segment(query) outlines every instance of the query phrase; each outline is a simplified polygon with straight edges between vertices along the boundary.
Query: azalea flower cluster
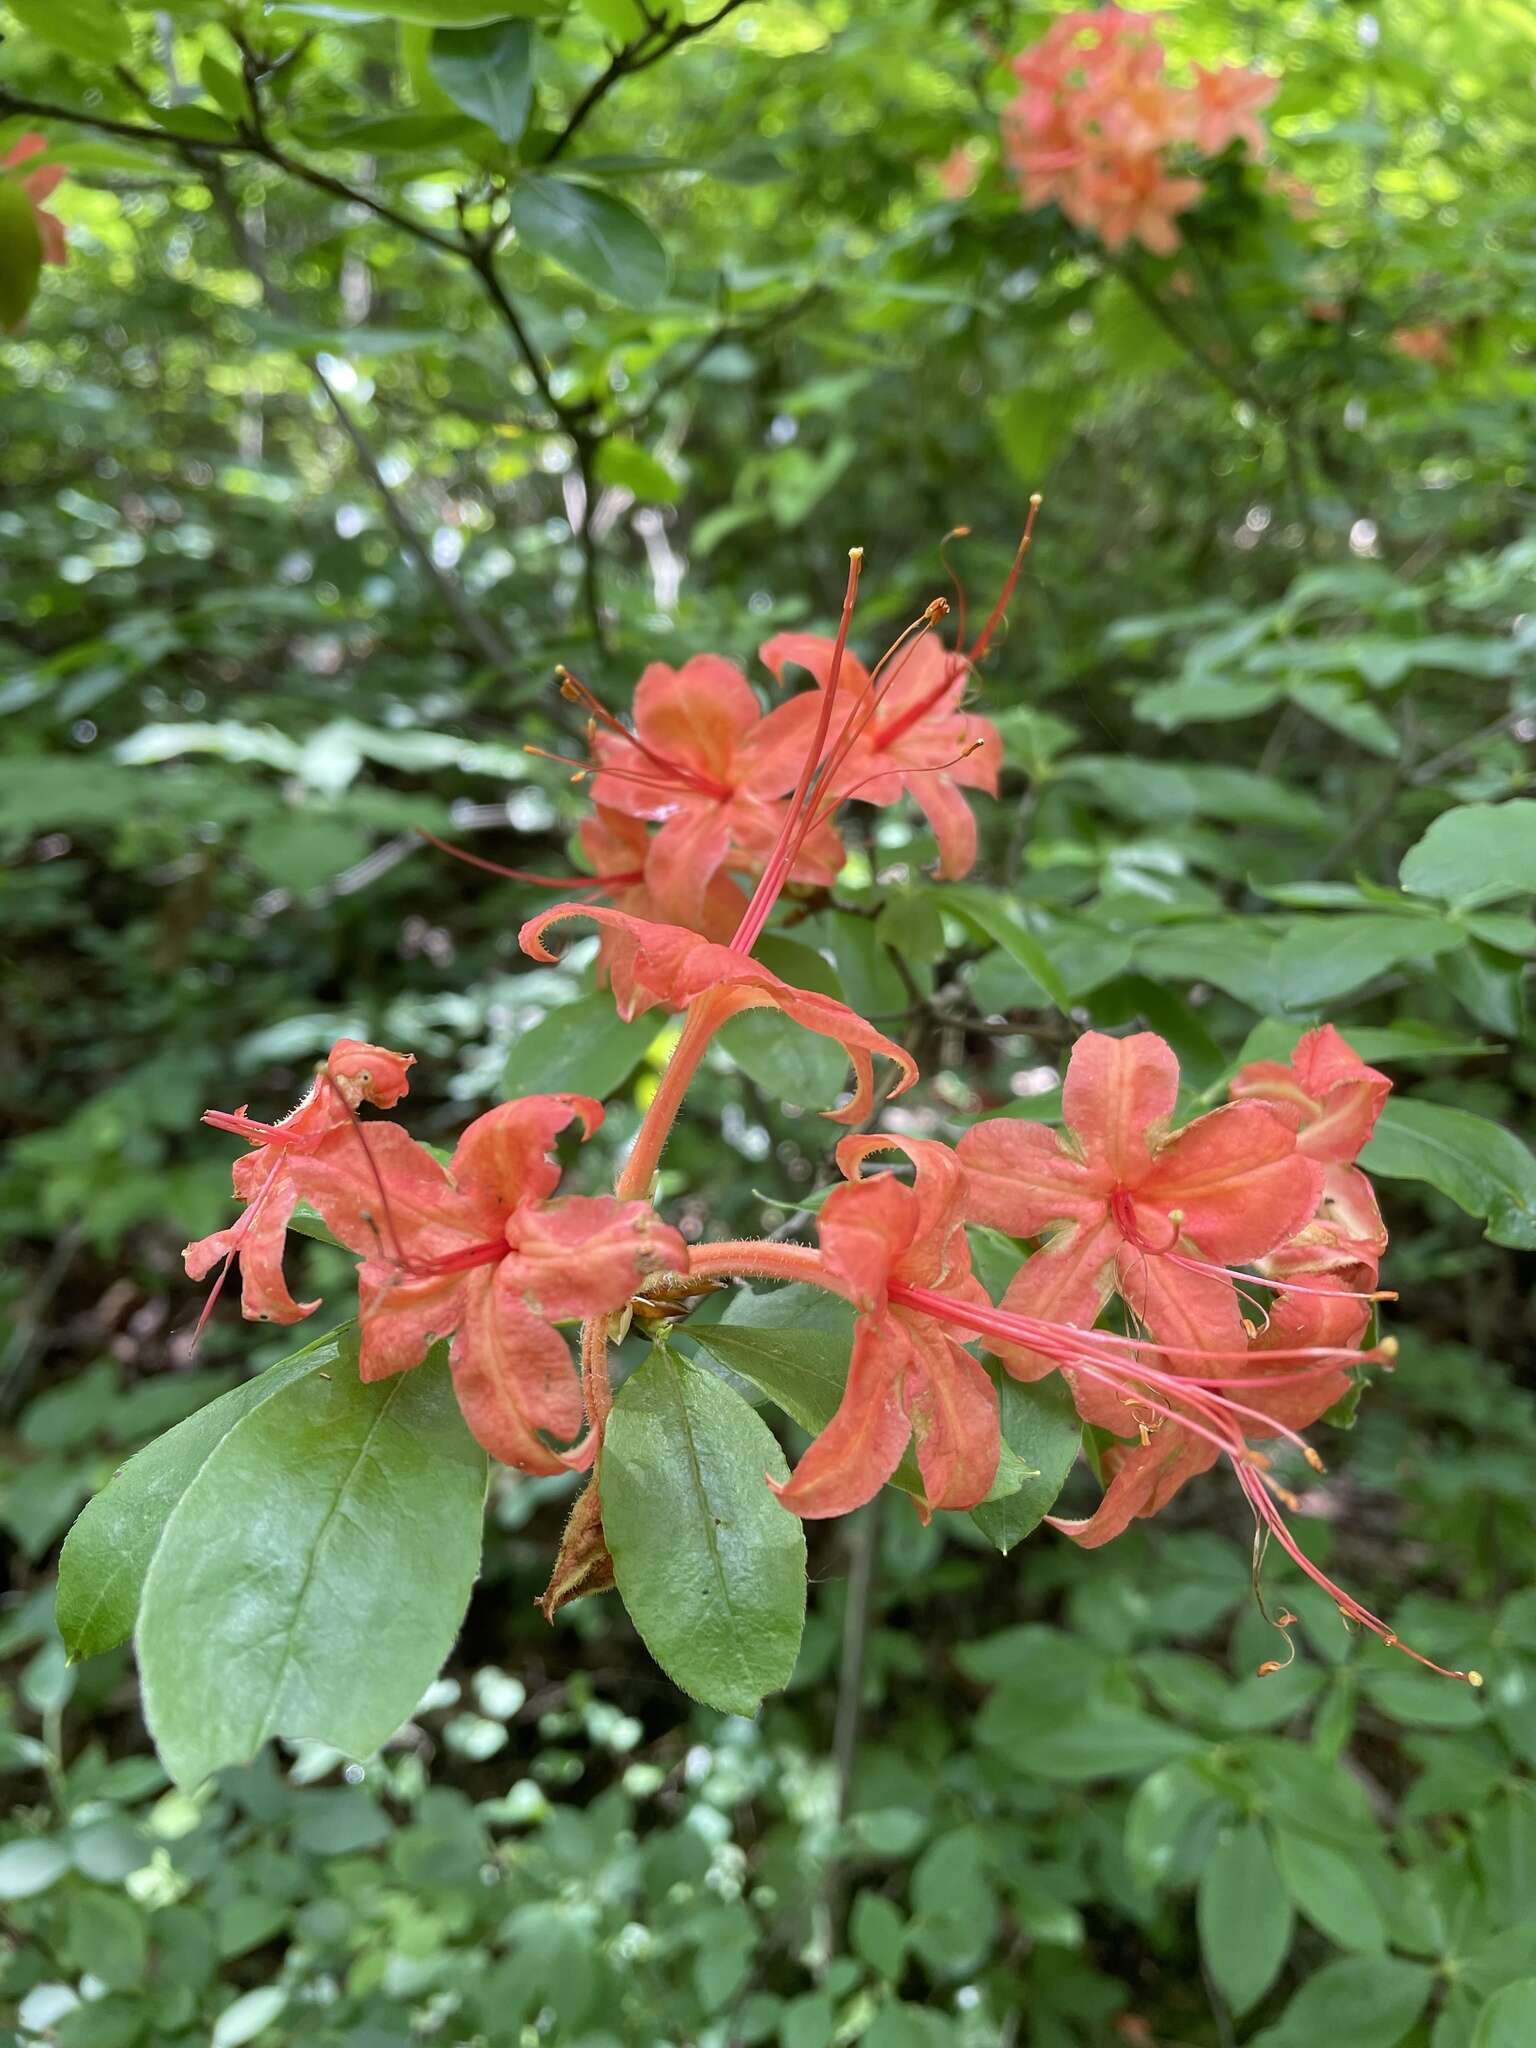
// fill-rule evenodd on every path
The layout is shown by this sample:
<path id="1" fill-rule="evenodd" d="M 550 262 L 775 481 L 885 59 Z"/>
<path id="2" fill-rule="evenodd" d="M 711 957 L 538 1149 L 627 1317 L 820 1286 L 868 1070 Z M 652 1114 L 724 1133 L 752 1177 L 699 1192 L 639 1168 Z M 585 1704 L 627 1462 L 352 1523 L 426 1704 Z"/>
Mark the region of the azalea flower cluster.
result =
<path id="1" fill-rule="evenodd" d="M 532 1474 L 596 1466 L 610 1405 L 608 1349 L 632 1321 L 682 1314 L 693 1295 L 740 1277 L 811 1284 L 852 1304 L 856 1329 L 841 1405 L 777 1493 L 786 1509 L 810 1518 L 843 1514 L 874 1497 L 912 1446 L 921 1479 L 920 1512 L 977 1507 L 995 1486 L 1001 1453 L 998 1391 L 977 1346 L 1021 1382 L 1059 1372 L 1083 1420 L 1102 1433 L 1102 1502 L 1056 1528 L 1092 1548 L 1165 1505 L 1188 1479 L 1225 1458 L 1252 1509 L 1260 1539 L 1277 1541 L 1355 1624 L 1397 1639 L 1304 1555 L 1284 1519 L 1294 1502 L 1261 1444 L 1279 1439 L 1321 1466 L 1299 1433 L 1341 1400 L 1364 1368 L 1391 1362 L 1393 1340 L 1365 1346 L 1386 1235 L 1358 1160 L 1391 1084 L 1327 1026 L 1306 1034 L 1290 1063 L 1249 1063 L 1232 1080 L 1230 1102 L 1175 1129 L 1178 1062 L 1156 1034 L 1080 1036 L 1064 1076 L 1062 1132 L 1010 1117 L 975 1122 L 953 1147 L 936 1139 L 872 1134 L 875 1059 L 890 1063 L 892 1094 L 919 1079 L 909 1053 L 839 1000 L 785 983 L 752 952 L 788 880 L 819 869 L 840 794 L 853 788 L 888 802 L 909 783 L 926 807 L 979 720 L 959 706 L 971 662 L 928 639 L 944 609 L 935 605 L 872 671 L 846 651 L 859 569 L 855 554 L 837 637 L 769 642 L 768 667 L 804 666 L 816 687 L 763 718 L 739 673 L 711 656 L 642 678 L 633 731 L 593 711 L 597 815 L 656 827 L 616 903 L 561 902 L 523 925 L 523 950 L 547 961 L 552 929 L 581 918 L 598 925 L 615 1003 L 626 1018 L 656 1007 L 681 1013 L 683 1027 L 610 1196 L 561 1194 L 554 1142 L 573 1124 L 588 1138 L 603 1118 L 599 1103 L 577 1095 L 537 1095 L 502 1104 L 469 1124 L 446 1166 L 395 1122 L 360 1117 L 405 1097 L 411 1056 L 343 1039 L 297 1110 L 276 1125 L 217 1111 L 204 1120 L 249 1142 L 233 1173 L 243 1215 L 185 1253 L 194 1278 L 241 1263 L 246 1315 L 292 1323 L 318 1306 L 293 1300 L 282 1275 L 283 1238 L 296 1204 L 307 1202 L 359 1260 L 360 1373 L 370 1380 L 415 1368 L 442 1339 L 469 1428 L 498 1460 Z M 817 1244 L 748 1240 L 688 1245 L 654 1208 L 657 1165 L 701 1059 L 724 1022 L 751 1007 L 769 1007 L 846 1050 L 855 1085 L 832 1119 L 855 1126 L 835 1150 L 841 1178 L 819 1210 Z M 595 1480 L 573 1515 L 546 1604 L 610 1583 Z M 996 1304 L 972 1270 L 968 1224 L 1006 1232 L 1022 1245 L 1018 1273 Z M 737 868 L 759 872 L 728 941 L 634 906 L 690 909 L 707 924 L 710 890 L 737 888 Z M 909 1174 L 864 1171 L 873 1155 L 895 1151 Z M 955 829 L 944 860 L 971 859 L 975 839 Z M 581 1322 L 579 1369 L 558 1326 Z"/>
<path id="2" fill-rule="evenodd" d="M 1175 220 L 1201 197 L 1204 182 L 1179 163 L 1181 151 L 1212 158 L 1239 140 L 1257 155 L 1265 139 L 1256 117 L 1277 91 L 1277 81 L 1236 65 L 1210 71 L 1196 64 L 1194 85 L 1182 87 L 1168 80 L 1154 15 L 1109 7 L 1065 14 L 1041 39 L 1011 60 L 1023 89 L 1003 112 L 1003 145 L 1029 210 L 1055 203 L 1074 226 L 1097 235 L 1112 250 L 1135 240 L 1157 255 L 1170 255 L 1180 245 Z"/>

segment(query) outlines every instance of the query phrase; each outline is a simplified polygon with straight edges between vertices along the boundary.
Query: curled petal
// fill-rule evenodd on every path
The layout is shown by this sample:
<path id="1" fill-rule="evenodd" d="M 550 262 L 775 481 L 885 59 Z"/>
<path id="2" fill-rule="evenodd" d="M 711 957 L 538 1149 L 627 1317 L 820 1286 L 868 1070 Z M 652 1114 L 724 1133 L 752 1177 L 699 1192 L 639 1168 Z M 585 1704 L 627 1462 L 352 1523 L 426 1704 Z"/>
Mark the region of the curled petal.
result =
<path id="1" fill-rule="evenodd" d="M 840 1140 L 835 1152 L 839 1169 L 852 1180 L 857 1177 L 864 1161 L 876 1153 L 894 1150 L 903 1153 L 916 1167 L 912 1187 L 882 1179 L 900 1190 L 910 1208 L 911 1222 L 899 1263 L 900 1277 L 913 1284 L 933 1286 L 946 1283 L 953 1290 L 969 1273 L 969 1255 L 962 1236 L 968 1183 L 956 1152 L 938 1141 L 906 1138 L 889 1134 L 867 1136 L 856 1134 Z"/>
<path id="2" fill-rule="evenodd" d="M 393 1108 L 409 1091 L 408 1071 L 415 1063 L 415 1056 L 344 1037 L 334 1044 L 324 1066 L 329 1079 L 351 1109 L 365 1101 L 381 1109 Z"/>
<path id="3" fill-rule="evenodd" d="M 684 1009 L 707 995 L 711 1022 L 717 1026 L 739 1011 L 754 1007 L 774 1007 L 807 1029 L 841 1043 L 853 1064 L 857 1084 L 853 1101 L 835 1115 L 835 1121 L 860 1122 L 874 1103 L 871 1055 L 878 1054 L 898 1065 L 903 1077 L 897 1093 L 918 1079 L 912 1057 L 845 1005 L 821 993 L 794 988 L 751 957 L 674 926 L 652 923 L 603 906 L 560 904 L 526 922 L 520 933 L 520 944 L 534 959 L 553 961 L 543 937 L 553 924 L 580 916 L 596 923 L 611 942 L 610 971 L 619 1012 L 627 1019 L 658 1003 Z"/>
<path id="4" fill-rule="evenodd" d="M 1220 1454 L 1207 1440 L 1168 1421 L 1150 1428 L 1145 1442 L 1112 1446 L 1104 1453 L 1104 1469 L 1112 1475 L 1106 1492 L 1092 1516 L 1080 1520 L 1046 1517 L 1050 1524 L 1084 1548 L 1097 1548 L 1123 1532 L 1133 1519 L 1154 1515 L 1169 1502 L 1188 1479 L 1211 1468 Z"/>
<path id="5" fill-rule="evenodd" d="M 574 1121 L 580 1121 L 584 1141 L 603 1123 L 604 1110 L 594 1098 L 571 1094 L 529 1095 L 500 1105 L 474 1120 L 464 1131 L 452 1156 L 451 1177 L 462 1189 L 483 1195 L 504 1213 L 521 1204 L 541 1200 L 559 1184 L 560 1168 L 548 1155 L 557 1136 Z"/>
<path id="6" fill-rule="evenodd" d="M 582 1408 L 579 1384 L 568 1347 L 560 1334 L 526 1308 L 499 1271 L 477 1271 L 467 1292 L 466 1311 L 451 1352 L 454 1385 L 460 1407 L 475 1438 L 500 1462 L 533 1474 L 554 1474 L 567 1469 L 560 1456 L 535 1434 L 541 1428 L 560 1438 L 573 1438 L 581 1426 Z"/>
<path id="7" fill-rule="evenodd" d="M 808 1449 L 788 1482 L 768 1482 L 785 1508 L 805 1518 L 824 1518 L 849 1512 L 872 1499 L 898 1466 L 911 1432 L 901 1399 L 902 1371 L 911 1358 L 911 1343 L 898 1316 L 859 1318 L 846 1385 L 837 1412 Z"/>
<path id="8" fill-rule="evenodd" d="M 886 1286 L 893 1270 L 901 1266 L 919 1218 L 914 1191 L 885 1173 L 875 1178 L 835 1187 L 826 1199 L 817 1221 L 819 1243 L 828 1271 L 858 1308 L 883 1314 L 886 1307 Z"/>
<path id="9" fill-rule="evenodd" d="M 506 1225 L 510 1251 L 498 1270 L 498 1286 L 519 1297 L 530 1312 L 552 1319 L 605 1315 L 622 1307 L 652 1273 L 687 1271 L 688 1249 L 677 1232 L 663 1222 L 648 1202 L 607 1197 L 576 1196 L 515 1210 Z"/>

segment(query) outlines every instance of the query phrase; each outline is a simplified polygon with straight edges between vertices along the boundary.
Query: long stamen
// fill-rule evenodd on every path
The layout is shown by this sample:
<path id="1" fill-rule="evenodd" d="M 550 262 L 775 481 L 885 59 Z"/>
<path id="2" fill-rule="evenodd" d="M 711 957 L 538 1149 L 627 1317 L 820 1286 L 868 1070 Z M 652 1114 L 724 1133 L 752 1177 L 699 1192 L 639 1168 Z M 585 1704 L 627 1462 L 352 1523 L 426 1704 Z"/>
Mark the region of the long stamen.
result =
<path id="1" fill-rule="evenodd" d="M 802 822 L 803 807 L 821 762 L 841 673 L 862 566 L 863 550 L 857 547 L 849 550 L 849 568 L 841 617 L 813 739 L 795 787 L 784 822 L 758 884 L 730 944 L 732 950 L 750 955 L 787 880 L 794 855 L 797 828 Z"/>
<path id="2" fill-rule="evenodd" d="M 726 785 L 687 764 L 673 760 L 648 744 L 605 707 L 588 686 L 561 665 L 556 670 L 562 696 L 586 709 L 595 724 L 600 724 L 616 738 L 629 745 L 661 772 L 665 782 L 683 785 L 721 800 L 728 799 L 734 792 Z M 597 772 L 611 772 L 600 761 Z"/>
<path id="3" fill-rule="evenodd" d="M 422 828 L 417 828 L 419 837 L 438 850 L 462 862 L 503 878 L 531 885 L 566 891 L 598 890 L 605 892 L 613 888 L 630 885 L 642 879 L 639 869 L 622 873 L 552 877 L 503 865 L 445 841 Z"/>
<path id="4" fill-rule="evenodd" d="M 1031 495 L 1024 531 L 1007 578 L 985 626 L 970 650 L 969 660 L 974 666 L 983 659 L 1016 587 L 1025 557 L 1031 545 L 1035 521 L 1043 499 L 1039 492 Z"/>

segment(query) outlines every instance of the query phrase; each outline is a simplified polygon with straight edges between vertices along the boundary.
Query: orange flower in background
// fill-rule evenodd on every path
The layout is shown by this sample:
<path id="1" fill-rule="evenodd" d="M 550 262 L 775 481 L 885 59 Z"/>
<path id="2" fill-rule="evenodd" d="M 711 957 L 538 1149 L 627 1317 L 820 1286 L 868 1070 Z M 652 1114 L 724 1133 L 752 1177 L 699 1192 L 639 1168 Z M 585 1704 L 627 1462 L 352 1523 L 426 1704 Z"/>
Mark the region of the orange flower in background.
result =
<path id="1" fill-rule="evenodd" d="M 1432 323 L 1418 326 L 1398 327 L 1389 336 L 1389 346 L 1396 354 L 1437 367 L 1448 367 L 1453 360 L 1449 331 L 1444 325 Z"/>
<path id="2" fill-rule="evenodd" d="M 1195 85 L 1184 88 L 1167 80 L 1153 16 L 1111 7 L 1066 14 L 1040 41 L 1014 57 L 1013 68 L 1025 87 L 1002 116 L 1003 144 L 1029 210 L 1055 202 L 1073 225 L 1099 236 L 1112 250 L 1135 240 L 1157 255 L 1169 255 L 1180 245 L 1175 218 L 1197 203 L 1204 183 L 1175 164 L 1169 152 L 1186 146 L 1205 156 L 1216 156 L 1237 141 L 1257 155 L 1265 140 L 1256 116 L 1274 98 L 1278 82 L 1240 66 L 1195 70 Z"/>

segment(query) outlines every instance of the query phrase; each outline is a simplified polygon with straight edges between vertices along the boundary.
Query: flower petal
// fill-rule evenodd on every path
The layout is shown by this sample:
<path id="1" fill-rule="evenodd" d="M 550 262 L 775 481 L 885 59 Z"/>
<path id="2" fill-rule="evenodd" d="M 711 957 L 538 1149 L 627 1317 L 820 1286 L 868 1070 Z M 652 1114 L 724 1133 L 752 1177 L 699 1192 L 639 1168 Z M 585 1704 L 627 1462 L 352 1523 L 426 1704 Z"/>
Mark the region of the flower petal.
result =
<path id="1" fill-rule="evenodd" d="M 635 690 L 633 709 L 635 729 L 642 741 L 656 752 L 725 782 L 734 782 L 735 753 L 742 739 L 762 718 L 761 705 L 741 669 L 721 656 L 703 653 L 688 660 L 679 670 L 657 662 L 646 667 Z"/>
<path id="2" fill-rule="evenodd" d="M 1009 1118 L 995 1118 L 975 1124 L 960 1137 L 956 1152 L 966 1175 L 967 1219 L 1020 1236 L 1032 1236 L 1061 1221 L 1084 1221 L 1104 1215 L 1108 1177 L 1102 1169 L 1090 1167 L 1065 1150 L 1058 1136 L 1046 1126 Z"/>
<path id="3" fill-rule="evenodd" d="M 957 880 L 966 875 L 975 864 L 978 840 L 976 820 L 969 805 L 952 779 L 941 770 L 915 769 L 904 775 L 905 785 L 925 815 L 937 842 L 940 856 L 937 871 L 940 879 Z"/>
<path id="4" fill-rule="evenodd" d="M 526 1096 L 500 1105 L 471 1122 L 460 1138 L 451 1160 L 451 1177 L 464 1192 L 480 1195 L 504 1215 L 524 1203 L 541 1200 L 559 1184 L 560 1168 L 548 1155 L 557 1136 L 575 1120 L 581 1123 L 583 1140 L 590 1137 L 604 1120 L 604 1109 L 595 1099 L 570 1093 Z"/>
<path id="5" fill-rule="evenodd" d="M 451 1336 L 460 1323 L 471 1283 L 480 1279 L 485 1269 L 410 1279 L 388 1263 L 365 1262 L 359 1273 L 360 1378 L 369 1382 L 410 1370 L 422 1363 L 433 1343 Z"/>
<path id="6" fill-rule="evenodd" d="M 786 1508 L 802 1517 L 821 1518 L 849 1512 L 872 1499 L 898 1466 L 911 1432 L 900 1398 L 901 1373 L 910 1356 L 910 1343 L 898 1317 L 859 1317 L 846 1384 L 838 1410 L 801 1459 L 788 1482 L 767 1481 Z"/>
<path id="7" fill-rule="evenodd" d="M 1210 1442 L 1165 1420 L 1151 1429 L 1147 1442 L 1112 1447 L 1104 1453 L 1104 1468 L 1112 1473 L 1107 1490 L 1093 1515 L 1080 1521 L 1047 1516 L 1049 1524 L 1084 1548 L 1097 1548 L 1123 1532 L 1133 1519 L 1153 1515 L 1168 1503 L 1188 1479 L 1211 1468 L 1220 1454 Z"/>
<path id="8" fill-rule="evenodd" d="M 568 1347 L 558 1332 L 525 1308 L 514 1289 L 504 1284 L 501 1271 L 473 1274 L 464 1319 L 451 1353 L 454 1384 L 461 1411 L 478 1442 L 502 1463 L 534 1474 L 553 1474 L 567 1470 L 559 1454 L 541 1441 L 535 1432 L 542 1428 L 561 1438 L 573 1438 L 581 1427 L 582 1407 L 579 1383 Z"/>
<path id="9" fill-rule="evenodd" d="M 442 1165 L 399 1126 L 386 1123 L 355 1125 L 349 1122 L 332 1131 L 313 1152 L 293 1157 L 289 1168 L 300 1196 L 317 1209 L 334 1235 L 356 1253 L 402 1271 L 501 1235 L 501 1211 L 482 1195 L 457 1189 Z"/>
<path id="10" fill-rule="evenodd" d="M 864 1161 L 874 1154 L 893 1150 L 902 1153 L 914 1164 L 915 1178 L 910 1188 L 886 1175 L 880 1179 L 899 1189 L 910 1209 L 910 1227 L 905 1230 L 905 1244 L 898 1254 L 899 1277 L 912 1284 L 932 1286 L 970 1276 L 970 1261 L 963 1234 L 967 1187 L 964 1173 L 954 1150 L 936 1140 L 908 1139 L 890 1133 L 871 1136 L 856 1134 L 840 1140 L 835 1152 L 839 1170 L 851 1179 L 857 1176 Z"/>
<path id="11" fill-rule="evenodd" d="M 1179 1230 L 1209 1258 L 1224 1264 L 1252 1260 L 1275 1248 L 1299 1230 L 1315 1210 L 1324 1183 L 1321 1163 L 1297 1152 L 1295 1133 L 1280 1116 L 1258 1102 L 1224 1105 L 1184 1127 L 1166 1143 L 1136 1189 L 1136 1203 L 1180 1212 Z"/>
<path id="12" fill-rule="evenodd" d="M 1113 1291 L 1119 1232 L 1106 1216 L 1076 1224 L 1055 1236 L 1027 1259 L 1005 1291 L 1001 1306 L 1008 1312 L 1087 1329 L 1092 1327 Z M 996 1345 L 992 1347 L 1013 1377 L 1032 1381 L 1056 1369 L 1059 1361 L 1042 1353 Z"/>
<path id="13" fill-rule="evenodd" d="M 1118 1290 L 1127 1306 L 1158 1342 L 1177 1348 L 1243 1353 L 1248 1340 L 1235 1282 L 1224 1274 L 1193 1271 L 1169 1258 L 1122 1243 L 1117 1258 Z M 1255 1297 L 1267 1295 L 1267 1290 L 1255 1289 Z M 1254 1307 L 1256 1321 L 1263 1309 Z"/>
<path id="14" fill-rule="evenodd" d="M 686 1272 L 687 1247 L 676 1231 L 664 1224 L 648 1202 L 607 1197 L 572 1196 L 514 1210 L 506 1225 L 510 1252 L 498 1269 L 498 1286 L 507 1296 L 519 1298 L 529 1312 L 551 1319 L 604 1315 L 622 1308 L 649 1276 L 659 1271 Z"/>
<path id="15" fill-rule="evenodd" d="M 725 807 L 717 802 L 682 805 L 662 826 L 650 843 L 645 861 L 645 881 L 666 919 L 696 930 L 703 927 L 707 895 L 731 848 L 730 824 Z"/>
<path id="16" fill-rule="evenodd" d="M 1063 1085 L 1064 1121 L 1090 1166 L 1107 1168 L 1115 1184 L 1134 1187 L 1150 1169 L 1156 1144 L 1161 1138 L 1177 1101 L 1178 1065 L 1171 1047 L 1155 1033 L 1139 1033 L 1120 1038 L 1097 1032 L 1086 1032 L 1073 1048 Z"/>
<path id="17" fill-rule="evenodd" d="M 901 1265 L 919 1218 L 915 1193 L 888 1173 L 834 1187 L 817 1218 L 818 1239 L 827 1271 L 861 1310 L 883 1313 L 886 1307 L 886 1287 L 893 1270 Z"/>
<path id="18" fill-rule="evenodd" d="M 929 1318 L 902 1314 L 899 1319 L 909 1340 L 912 1360 L 905 1376 L 906 1400 L 914 1446 L 930 1509 L 968 1510 L 983 1501 L 995 1480 L 1000 1451 L 999 1402 L 996 1386 L 981 1365 Z"/>
<path id="19" fill-rule="evenodd" d="M 834 638 L 789 632 L 775 635 L 759 647 L 759 657 L 781 685 L 785 682 L 785 668 L 792 665 L 809 672 L 819 689 L 825 688 L 830 677 L 835 644 Z M 846 647 L 839 673 L 839 696 L 868 692 L 871 678 L 864 664 Z"/>

